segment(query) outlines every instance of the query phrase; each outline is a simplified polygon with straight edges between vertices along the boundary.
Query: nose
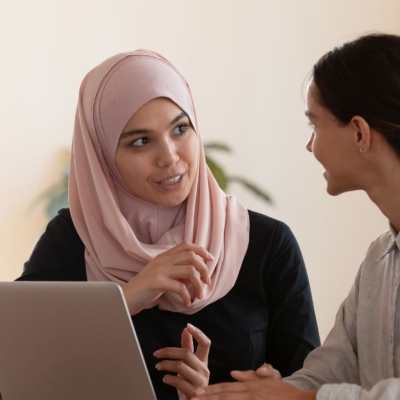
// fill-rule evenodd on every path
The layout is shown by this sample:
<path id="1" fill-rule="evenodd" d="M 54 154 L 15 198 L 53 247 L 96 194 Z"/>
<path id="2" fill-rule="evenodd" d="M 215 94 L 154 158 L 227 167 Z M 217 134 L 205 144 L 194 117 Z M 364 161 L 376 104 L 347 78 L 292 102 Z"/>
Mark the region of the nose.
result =
<path id="1" fill-rule="evenodd" d="M 166 140 L 160 147 L 158 156 L 157 161 L 157 166 L 161 168 L 173 166 L 175 164 L 179 161 L 179 156 L 174 142 L 172 141 Z"/>
<path id="2" fill-rule="evenodd" d="M 312 133 L 309 139 L 306 144 L 306 149 L 310 152 L 312 152 L 312 146 L 314 138 L 314 133 Z"/>

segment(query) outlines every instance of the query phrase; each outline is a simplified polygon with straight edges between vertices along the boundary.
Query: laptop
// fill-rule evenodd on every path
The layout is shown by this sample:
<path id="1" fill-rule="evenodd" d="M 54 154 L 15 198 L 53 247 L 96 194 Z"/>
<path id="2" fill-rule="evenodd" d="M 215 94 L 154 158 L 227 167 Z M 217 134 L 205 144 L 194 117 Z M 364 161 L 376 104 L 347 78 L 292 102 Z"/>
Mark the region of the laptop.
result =
<path id="1" fill-rule="evenodd" d="M 156 400 L 155 395 L 121 288 L 117 284 L 109 282 L 0 282 L 0 392 L 3 400 L 23 399 L 28 400 L 129 400 Z"/>

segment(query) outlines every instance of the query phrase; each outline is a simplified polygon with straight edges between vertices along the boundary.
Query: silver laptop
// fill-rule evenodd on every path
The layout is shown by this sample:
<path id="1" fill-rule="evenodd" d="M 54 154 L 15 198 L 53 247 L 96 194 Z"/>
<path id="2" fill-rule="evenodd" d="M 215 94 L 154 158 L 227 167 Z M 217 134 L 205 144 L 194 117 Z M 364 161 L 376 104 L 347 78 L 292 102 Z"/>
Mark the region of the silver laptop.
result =
<path id="1" fill-rule="evenodd" d="M 82 400 L 121 400 L 125 399 L 152 400 L 156 399 L 129 313 L 119 286 L 113 283 L 99 282 L 0 282 L 0 392 L 3 400 Z"/>

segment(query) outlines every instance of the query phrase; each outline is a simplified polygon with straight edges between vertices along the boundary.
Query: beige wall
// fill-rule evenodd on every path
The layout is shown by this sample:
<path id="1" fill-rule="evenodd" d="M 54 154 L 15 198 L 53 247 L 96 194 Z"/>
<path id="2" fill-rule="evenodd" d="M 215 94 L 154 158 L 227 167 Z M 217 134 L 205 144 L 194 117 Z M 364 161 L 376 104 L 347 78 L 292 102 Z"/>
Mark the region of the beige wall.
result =
<path id="1" fill-rule="evenodd" d="M 400 3 L 396 0 L 144 0 L 15 0 L 0 2 L 0 129 L 2 141 L 0 148 L 0 183 L 2 203 L 0 210 L 0 280 L 12 280 L 20 274 L 23 264 L 46 223 L 41 209 L 29 210 L 30 201 L 61 174 L 60 149 L 70 145 L 78 87 L 85 73 L 102 60 L 118 52 L 144 47 L 158 51 L 171 60 L 190 82 L 197 107 L 201 131 L 205 140 L 219 140 L 229 142 L 235 150 L 235 155 L 219 157 L 230 172 L 247 177 L 269 190 L 276 200 L 276 206 L 270 208 L 237 187 L 231 189 L 247 207 L 281 219 L 291 226 L 301 246 L 308 267 L 322 338 L 326 336 L 339 305 L 348 292 L 369 242 L 388 225 L 363 193 L 350 193 L 333 199 L 326 194 L 322 168 L 304 148 L 309 132 L 304 115 L 302 84 L 313 63 L 331 47 L 368 30 L 381 30 L 400 34 Z"/>

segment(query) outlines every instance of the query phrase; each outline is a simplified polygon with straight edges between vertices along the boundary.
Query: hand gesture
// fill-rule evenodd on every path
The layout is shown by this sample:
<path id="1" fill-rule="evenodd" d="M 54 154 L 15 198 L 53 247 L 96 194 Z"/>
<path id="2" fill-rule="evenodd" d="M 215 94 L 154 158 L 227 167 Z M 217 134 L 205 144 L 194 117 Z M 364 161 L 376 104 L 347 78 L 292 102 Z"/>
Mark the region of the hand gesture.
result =
<path id="1" fill-rule="evenodd" d="M 181 342 L 182 348 L 165 348 L 157 351 L 153 354 L 158 358 L 167 358 L 156 365 L 156 369 L 175 372 L 179 375 L 172 375 L 166 374 L 163 379 L 163 382 L 174 387 L 181 392 L 189 399 L 194 396 L 197 388 L 208 385 L 210 373 L 207 366 L 208 362 L 208 356 L 211 344 L 210 339 L 201 331 L 189 323 L 182 333 Z M 194 352 L 193 337 L 198 344 L 196 352 Z"/>
<path id="2" fill-rule="evenodd" d="M 141 271 L 131 280 L 124 285 L 122 289 L 131 315 L 135 315 L 167 291 L 175 293 L 179 295 L 186 306 L 190 307 L 192 300 L 186 284 L 192 284 L 195 292 L 195 297 L 202 299 L 203 283 L 208 284 L 211 282 L 208 274 L 208 270 L 205 261 L 210 261 L 215 258 L 201 246 L 189 243 L 185 241 L 184 242 L 158 255 Z"/>
<path id="3" fill-rule="evenodd" d="M 280 373 L 268 364 L 264 364 L 255 371 L 232 371 L 231 376 L 239 381 L 233 382 L 221 383 L 200 388 L 196 390 L 196 396 L 192 400 L 250 400 L 254 399 L 267 400 L 316 400 L 316 391 L 305 391 L 294 387 L 283 382 Z"/>

